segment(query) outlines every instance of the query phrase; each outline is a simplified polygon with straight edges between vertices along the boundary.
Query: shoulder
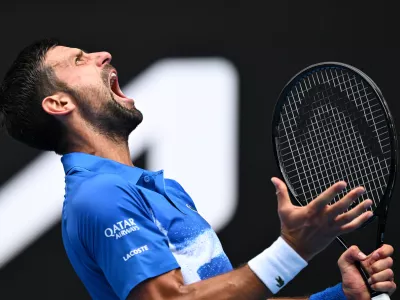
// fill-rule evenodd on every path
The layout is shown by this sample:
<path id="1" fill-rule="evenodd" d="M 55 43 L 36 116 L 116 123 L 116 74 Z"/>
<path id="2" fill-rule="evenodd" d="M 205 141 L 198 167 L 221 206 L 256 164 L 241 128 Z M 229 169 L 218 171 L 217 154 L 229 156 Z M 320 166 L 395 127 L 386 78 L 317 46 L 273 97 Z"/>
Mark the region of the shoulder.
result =
<path id="1" fill-rule="evenodd" d="M 187 192 L 183 189 L 183 188 L 180 183 L 179 183 L 175 180 L 174 179 L 170 179 L 166 178 L 165 181 L 167 187 L 174 188 L 179 190 L 185 193 Z"/>
<path id="2" fill-rule="evenodd" d="M 183 195 L 188 198 L 192 201 L 189 194 L 187 193 L 180 183 L 179 184 L 176 180 L 170 179 L 165 179 L 165 183 L 166 189 L 171 190 L 174 192 L 178 192 L 179 194 Z"/>
<path id="3" fill-rule="evenodd" d="M 134 186 L 129 184 L 129 182 L 120 176 L 116 174 L 97 174 L 83 181 L 77 188 L 75 192 L 75 196 L 80 199 L 91 199 L 95 197 L 102 199 L 103 198 L 115 194 L 121 195 L 122 194 L 134 194 L 135 190 Z"/>
<path id="4" fill-rule="evenodd" d="M 117 174 L 95 174 L 97 175 L 86 179 L 80 184 L 69 198 L 69 208 L 75 213 L 95 216 L 98 217 L 116 210 L 127 209 L 141 209 L 142 203 L 141 205 L 142 199 L 135 186 Z"/>
<path id="5" fill-rule="evenodd" d="M 121 176 L 117 174 L 102 173 L 98 173 L 88 178 L 83 181 L 80 187 L 82 189 L 92 188 L 96 188 L 102 190 L 112 189 L 116 186 L 126 186 L 128 185 L 128 181 L 126 180 Z"/>
<path id="6" fill-rule="evenodd" d="M 166 187 L 167 189 L 171 189 L 173 194 L 174 193 L 175 193 L 182 198 L 182 195 L 186 203 L 190 204 L 192 206 L 196 209 L 197 209 L 193 200 L 191 197 L 185 190 L 180 183 L 179 184 L 176 180 L 170 179 L 165 179 Z M 177 194 L 176 192 L 177 190 Z"/>

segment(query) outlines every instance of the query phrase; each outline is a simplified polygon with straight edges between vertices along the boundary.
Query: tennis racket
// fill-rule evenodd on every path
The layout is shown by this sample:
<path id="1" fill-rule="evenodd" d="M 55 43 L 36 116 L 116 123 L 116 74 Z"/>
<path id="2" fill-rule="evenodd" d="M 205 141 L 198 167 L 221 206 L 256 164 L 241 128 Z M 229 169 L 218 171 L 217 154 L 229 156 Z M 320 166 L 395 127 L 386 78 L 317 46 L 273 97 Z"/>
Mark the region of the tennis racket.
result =
<path id="1" fill-rule="evenodd" d="M 347 188 L 333 199 L 333 204 L 355 187 L 362 186 L 367 190 L 352 204 L 351 209 L 364 200 L 371 199 L 374 203 L 369 210 L 373 211 L 374 217 L 369 219 L 368 224 L 375 218 L 378 222 L 376 248 L 383 244 L 386 220 L 397 171 L 397 137 L 393 119 L 381 92 L 375 83 L 365 74 L 352 66 L 335 62 L 327 62 L 313 65 L 301 71 L 290 80 L 282 91 L 275 106 L 272 125 L 274 153 L 282 175 L 289 189 L 292 201 L 302 206 L 306 205 L 334 183 L 343 180 L 347 182 Z M 370 289 L 372 299 L 390 299 L 387 294 L 380 294 Z M 360 266 L 360 271 L 368 287 L 367 274 Z M 347 246 L 343 238 L 336 238 L 346 250 Z"/>

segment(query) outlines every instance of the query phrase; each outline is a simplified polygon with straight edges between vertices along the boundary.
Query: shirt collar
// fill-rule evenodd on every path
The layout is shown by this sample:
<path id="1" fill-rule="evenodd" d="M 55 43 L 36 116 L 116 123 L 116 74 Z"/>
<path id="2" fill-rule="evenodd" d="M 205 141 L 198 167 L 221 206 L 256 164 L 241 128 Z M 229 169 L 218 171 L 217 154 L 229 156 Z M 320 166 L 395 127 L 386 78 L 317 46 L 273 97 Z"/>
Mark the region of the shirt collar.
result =
<path id="1" fill-rule="evenodd" d="M 72 152 L 74 153 L 69 153 L 62 156 L 61 161 L 63 165 L 65 174 L 67 176 L 69 171 L 74 167 L 78 167 L 86 169 L 93 172 L 101 173 L 105 173 L 124 174 L 128 175 L 130 179 L 136 183 L 143 174 L 144 170 L 138 167 L 133 167 L 105 158 L 85 153 L 77 152 Z"/>

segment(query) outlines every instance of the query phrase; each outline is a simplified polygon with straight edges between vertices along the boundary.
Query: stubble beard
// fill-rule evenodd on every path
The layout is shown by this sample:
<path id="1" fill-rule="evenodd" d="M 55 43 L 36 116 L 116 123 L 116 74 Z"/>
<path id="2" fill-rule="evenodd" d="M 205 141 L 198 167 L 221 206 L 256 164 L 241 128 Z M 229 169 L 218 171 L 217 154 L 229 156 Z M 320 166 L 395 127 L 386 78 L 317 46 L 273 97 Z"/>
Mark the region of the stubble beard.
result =
<path id="1" fill-rule="evenodd" d="M 108 88 L 108 77 L 111 66 L 103 68 L 102 75 L 103 86 L 101 91 L 94 87 L 92 88 L 86 88 L 84 93 L 80 91 L 74 90 L 70 91 L 76 99 L 78 103 L 80 113 L 83 118 L 93 130 L 117 143 L 127 143 L 130 133 L 143 121 L 143 116 L 141 112 L 134 107 L 130 109 L 123 106 L 115 100 L 113 95 Z M 96 97 L 101 105 L 96 107 L 92 105 L 90 98 L 94 100 Z M 106 98 L 106 100 L 98 99 L 98 98 Z"/>

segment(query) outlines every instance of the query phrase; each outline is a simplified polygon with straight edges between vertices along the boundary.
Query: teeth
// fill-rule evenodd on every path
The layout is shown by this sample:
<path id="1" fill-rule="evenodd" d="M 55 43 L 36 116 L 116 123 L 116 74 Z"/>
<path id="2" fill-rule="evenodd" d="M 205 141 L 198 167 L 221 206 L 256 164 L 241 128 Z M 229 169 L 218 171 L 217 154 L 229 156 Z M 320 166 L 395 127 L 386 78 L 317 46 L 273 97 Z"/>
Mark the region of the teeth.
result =
<path id="1" fill-rule="evenodd" d="M 114 73 L 112 73 L 110 77 L 110 86 L 114 86 L 113 85 L 117 78 L 117 75 Z"/>

